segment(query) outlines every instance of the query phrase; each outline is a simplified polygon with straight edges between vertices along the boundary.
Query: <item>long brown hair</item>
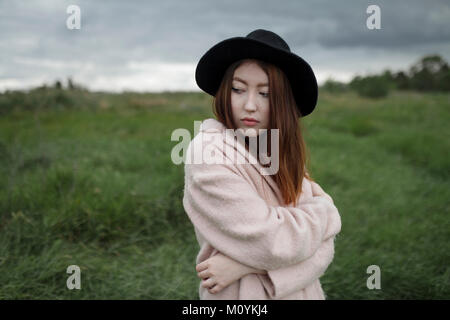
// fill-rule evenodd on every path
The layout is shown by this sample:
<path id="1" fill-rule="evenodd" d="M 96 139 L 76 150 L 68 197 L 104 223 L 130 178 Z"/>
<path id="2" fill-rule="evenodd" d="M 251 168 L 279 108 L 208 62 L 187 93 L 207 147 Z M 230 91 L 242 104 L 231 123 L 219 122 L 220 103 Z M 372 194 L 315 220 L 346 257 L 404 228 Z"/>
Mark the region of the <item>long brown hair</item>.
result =
<path id="1" fill-rule="evenodd" d="M 269 103 L 270 107 L 269 116 L 269 127 L 267 131 L 268 137 L 268 154 L 270 157 L 270 129 L 279 129 L 279 170 L 272 177 L 278 186 L 280 190 L 286 205 L 292 204 L 296 207 L 298 198 L 302 190 L 302 182 L 304 177 L 313 180 L 308 174 L 307 163 L 309 168 L 309 153 L 303 138 L 301 123 L 299 119 L 300 114 L 295 101 L 289 81 L 283 71 L 274 65 L 260 60 L 254 60 L 268 76 L 269 84 Z M 213 101 L 213 111 L 218 120 L 228 128 L 237 129 L 234 123 L 231 106 L 231 91 L 234 72 L 242 63 L 246 59 L 235 62 L 228 67 L 226 71 Z M 247 140 L 246 147 L 248 148 Z"/>

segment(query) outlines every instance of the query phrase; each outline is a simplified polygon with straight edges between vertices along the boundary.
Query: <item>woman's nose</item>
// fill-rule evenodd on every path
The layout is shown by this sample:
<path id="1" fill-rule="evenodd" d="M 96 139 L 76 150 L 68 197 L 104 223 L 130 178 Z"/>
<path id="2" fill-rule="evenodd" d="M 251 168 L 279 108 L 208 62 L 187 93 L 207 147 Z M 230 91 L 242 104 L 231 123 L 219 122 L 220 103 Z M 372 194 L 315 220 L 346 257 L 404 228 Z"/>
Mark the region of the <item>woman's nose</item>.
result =
<path id="1" fill-rule="evenodd" d="M 254 93 L 249 93 L 245 102 L 245 110 L 248 111 L 254 111 L 257 109 L 256 98 Z"/>

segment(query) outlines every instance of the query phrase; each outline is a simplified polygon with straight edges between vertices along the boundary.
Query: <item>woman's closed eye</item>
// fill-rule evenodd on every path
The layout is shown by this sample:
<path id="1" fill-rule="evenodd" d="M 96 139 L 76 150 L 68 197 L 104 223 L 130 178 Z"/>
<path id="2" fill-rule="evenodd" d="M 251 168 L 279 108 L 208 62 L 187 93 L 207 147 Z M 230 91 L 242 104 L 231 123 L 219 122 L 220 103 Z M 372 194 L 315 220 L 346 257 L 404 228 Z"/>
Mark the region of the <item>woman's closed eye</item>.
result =
<path id="1" fill-rule="evenodd" d="M 239 89 L 232 87 L 232 91 L 237 92 L 235 93 L 240 93 L 244 90 L 240 89 Z M 264 97 L 268 97 L 269 93 L 261 92 L 259 93 Z"/>

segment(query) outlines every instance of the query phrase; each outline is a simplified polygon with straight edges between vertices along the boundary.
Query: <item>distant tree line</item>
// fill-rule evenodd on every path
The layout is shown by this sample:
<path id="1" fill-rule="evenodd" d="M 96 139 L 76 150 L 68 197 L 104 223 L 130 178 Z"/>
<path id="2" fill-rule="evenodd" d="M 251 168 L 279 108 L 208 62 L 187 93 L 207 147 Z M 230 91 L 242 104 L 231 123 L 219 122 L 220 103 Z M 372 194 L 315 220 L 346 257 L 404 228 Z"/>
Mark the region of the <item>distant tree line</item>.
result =
<path id="1" fill-rule="evenodd" d="M 386 96 L 392 89 L 403 90 L 413 90 L 423 92 L 446 92 L 450 91 L 450 69 L 448 64 L 440 55 L 430 55 L 424 57 L 410 67 L 408 71 L 392 72 L 388 69 L 379 74 L 363 76 L 355 76 L 349 83 L 345 83 L 329 79 L 323 84 L 322 89 L 331 92 L 341 92 L 349 90 L 353 90 L 362 96 L 374 98 Z"/>
<path id="2" fill-rule="evenodd" d="M 53 83 L 53 88 L 61 90 L 67 89 L 68 90 L 73 90 L 88 91 L 87 88 L 86 88 L 79 84 L 74 82 L 71 77 L 68 77 L 66 86 L 64 87 L 63 83 L 59 80 L 56 80 L 54 84 Z M 44 89 L 48 88 L 48 86 L 44 84 L 43 86 L 36 88 L 37 89 Z M 52 87 L 51 85 L 50 88 Z"/>
<path id="3" fill-rule="evenodd" d="M 28 90 L 7 90 L 0 94 L 0 115 L 8 113 L 15 109 L 24 110 L 37 110 L 50 108 L 55 109 L 66 109 L 76 107 L 95 107 L 95 100 L 86 88 L 76 83 L 69 77 L 65 85 L 59 80 L 50 85 L 45 84 Z"/>

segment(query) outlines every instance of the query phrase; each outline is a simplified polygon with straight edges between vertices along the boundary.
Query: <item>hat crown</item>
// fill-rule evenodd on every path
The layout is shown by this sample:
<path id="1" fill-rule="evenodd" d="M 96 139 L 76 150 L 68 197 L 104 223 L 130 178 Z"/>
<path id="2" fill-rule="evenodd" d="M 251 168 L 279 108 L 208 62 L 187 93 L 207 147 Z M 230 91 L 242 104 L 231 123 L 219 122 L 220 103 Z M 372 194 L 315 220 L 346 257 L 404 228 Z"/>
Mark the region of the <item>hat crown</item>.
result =
<path id="1" fill-rule="evenodd" d="M 286 42 L 278 35 L 274 32 L 262 29 L 257 29 L 248 34 L 246 37 L 247 38 L 259 41 L 264 43 L 273 47 L 281 48 L 282 49 L 290 52 L 290 48 Z"/>

